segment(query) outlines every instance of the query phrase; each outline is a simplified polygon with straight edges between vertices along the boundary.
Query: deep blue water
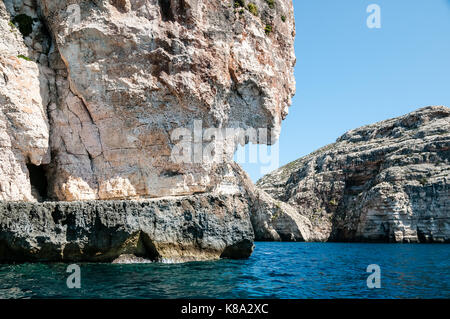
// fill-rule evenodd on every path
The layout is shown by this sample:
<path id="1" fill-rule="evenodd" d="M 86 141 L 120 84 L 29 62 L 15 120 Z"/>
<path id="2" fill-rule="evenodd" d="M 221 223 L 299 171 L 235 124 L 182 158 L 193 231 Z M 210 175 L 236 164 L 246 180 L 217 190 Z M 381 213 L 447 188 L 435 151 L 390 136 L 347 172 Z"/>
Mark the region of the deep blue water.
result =
<path id="1" fill-rule="evenodd" d="M 256 243 L 255 252 L 249 260 L 223 260 L 212 262 L 198 262 L 179 264 L 162 264 L 158 263 L 126 265 L 106 264 L 81 264 L 81 289 L 68 289 L 66 283 L 67 276 L 65 264 L 36 264 L 0 265 L 0 298 L 450 298 L 450 244 L 358 244 L 336 243 Z M 368 264 L 378 264 L 381 269 L 381 288 L 369 289 L 365 281 L 370 274 L 365 272 Z"/>

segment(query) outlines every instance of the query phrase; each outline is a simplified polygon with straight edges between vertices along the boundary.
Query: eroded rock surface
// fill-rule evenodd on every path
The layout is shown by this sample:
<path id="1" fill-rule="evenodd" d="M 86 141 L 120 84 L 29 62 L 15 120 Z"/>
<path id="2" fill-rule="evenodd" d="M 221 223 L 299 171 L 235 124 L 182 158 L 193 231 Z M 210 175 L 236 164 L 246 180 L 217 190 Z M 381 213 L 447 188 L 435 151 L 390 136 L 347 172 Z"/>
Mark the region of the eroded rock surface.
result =
<path id="1" fill-rule="evenodd" d="M 240 169 L 231 160 L 238 143 L 273 143 L 278 136 L 282 119 L 286 116 L 295 88 L 293 75 L 294 57 L 294 20 L 291 0 L 254 0 L 250 8 L 247 1 L 151 0 L 97 0 L 93 1 L 53 0 L 5 0 L 0 3 L 0 147 L 0 261 L 49 260 L 80 260 L 129 262 L 154 259 L 196 260 L 245 257 L 251 253 L 253 236 L 248 199 L 236 194 L 246 193 L 246 187 L 240 184 Z M 179 141 L 173 133 L 180 128 L 200 132 L 200 138 L 188 142 L 192 153 L 185 162 L 174 161 Z M 202 136 L 208 128 L 235 129 L 263 128 L 268 130 L 268 139 L 229 135 L 221 139 L 219 135 Z M 219 156 L 218 161 L 205 161 L 201 154 L 211 142 L 224 146 L 218 151 L 208 149 Z M 149 201 L 149 198 L 175 195 L 188 196 Z M 61 202 L 26 203 L 26 202 L 53 200 Z"/>
<path id="2" fill-rule="evenodd" d="M 35 201 L 36 197 L 31 187 L 27 165 L 41 165 L 50 163 L 49 142 L 49 128 L 47 116 L 47 107 L 50 101 L 49 81 L 52 77 L 52 71 L 44 65 L 37 63 L 32 59 L 39 59 L 41 55 L 40 51 L 44 50 L 41 45 L 37 49 L 33 49 L 34 39 L 42 34 L 40 22 L 31 19 L 37 16 L 35 11 L 28 7 L 32 25 L 28 26 L 33 29 L 25 40 L 20 29 L 11 22 L 12 19 L 5 5 L 10 5 L 13 11 L 12 2 L 0 2 L 0 28 L 1 32 L 0 41 L 0 200 L 16 200 Z"/>
<path id="3" fill-rule="evenodd" d="M 238 141 L 233 134 L 220 141 L 212 136 L 193 140 L 191 162 L 173 160 L 173 153 L 178 141 L 173 131 L 182 128 L 194 131 L 196 121 L 204 128 L 268 128 L 268 141 L 257 140 L 263 143 L 272 143 L 278 136 L 282 119 L 286 116 L 295 88 L 293 69 L 295 63 L 293 6 L 291 0 L 279 0 L 271 4 L 263 0 L 255 0 L 251 11 L 245 1 L 151 0 L 97 1 L 5 0 L 0 7 L 3 34 L 0 40 L 2 73 L 0 88 L 3 112 L 0 131 L 2 137 L 3 157 L 1 198 L 8 200 L 33 200 L 40 196 L 32 196 L 26 164 L 45 165 L 49 185 L 42 197 L 65 201 L 107 199 L 129 199 L 192 194 L 202 192 L 221 192 L 218 188 L 220 165 L 231 161 Z M 205 148 L 213 140 L 224 145 L 221 164 L 196 158 L 196 150 Z"/>
<path id="4" fill-rule="evenodd" d="M 249 216 L 248 202 L 243 196 L 235 195 L 214 196 L 210 195 L 194 195 L 171 198 L 140 201 L 105 201 L 33 203 L 19 202 L 0 202 L 0 262 L 35 261 L 53 261 L 134 262 L 156 261 L 171 262 L 183 262 L 197 260 L 211 260 L 221 258 L 230 258 L 237 259 L 249 257 L 253 250 L 253 231 Z"/>
<path id="5" fill-rule="evenodd" d="M 297 210 L 290 205 L 272 197 L 263 190 L 255 186 L 245 171 L 238 164 L 234 164 L 230 166 L 233 174 L 230 174 L 231 178 L 230 183 L 240 185 L 239 192 L 245 196 L 249 204 L 252 223 L 256 240 L 261 241 L 309 241 L 313 238 L 310 233 L 312 227 L 308 218 L 298 213 Z"/>
<path id="6" fill-rule="evenodd" d="M 175 162 L 171 157 L 175 142 L 170 136 L 175 129 L 185 128 L 194 131 L 194 120 L 200 121 L 203 128 L 267 128 L 277 138 L 282 120 L 286 115 L 295 87 L 293 76 L 294 54 L 294 24 L 291 0 L 279 0 L 274 7 L 261 0 L 254 1 L 258 9 L 256 16 L 245 8 L 234 8 L 234 1 L 210 0 L 83 1 L 79 3 L 80 20 L 75 19 L 77 11 L 69 7 L 74 1 L 42 0 L 42 12 L 55 40 L 55 47 L 62 58 L 50 60 L 53 68 L 68 71 L 56 78 L 58 101 L 50 110 L 52 162 L 50 166 L 51 183 L 50 194 L 58 200 L 118 199 L 190 194 L 215 191 L 217 187 L 217 164 L 203 162 L 185 163 Z M 225 141 L 226 162 L 230 162 L 235 149 L 233 138 Z M 205 147 L 210 141 L 192 140 L 196 147 Z M 272 31 L 267 33 L 268 24 Z"/>
<path id="7" fill-rule="evenodd" d="M 423 108 L 409 114 L 349 131 L 332 144 L 289 164 L 262 178 L 256 185 L 276 199 L 290 205 L 300 215 L 307 217 L 311 222 L 310 240 L 353 241 L 430 242 L 450 242 L 450 109 L 443 106 L 435 106 Z"/>

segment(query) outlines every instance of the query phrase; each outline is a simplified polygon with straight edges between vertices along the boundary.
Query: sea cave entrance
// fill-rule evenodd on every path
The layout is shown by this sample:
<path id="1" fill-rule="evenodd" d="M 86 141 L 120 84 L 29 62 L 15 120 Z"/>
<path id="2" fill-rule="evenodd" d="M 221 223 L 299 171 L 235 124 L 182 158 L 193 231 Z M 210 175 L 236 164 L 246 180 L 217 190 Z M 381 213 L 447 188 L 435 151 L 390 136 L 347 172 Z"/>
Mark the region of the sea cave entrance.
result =
<path id="1" fill-rule="evenodd" d="M 38 201 L 43 201 L 47 198 L 48 190 L 48 184 L 44 165 L 39 166 L 31 164 L 27 164 L 27 168 L 29 173 L 30 183 L 33 196 L 35 196 Z"/>

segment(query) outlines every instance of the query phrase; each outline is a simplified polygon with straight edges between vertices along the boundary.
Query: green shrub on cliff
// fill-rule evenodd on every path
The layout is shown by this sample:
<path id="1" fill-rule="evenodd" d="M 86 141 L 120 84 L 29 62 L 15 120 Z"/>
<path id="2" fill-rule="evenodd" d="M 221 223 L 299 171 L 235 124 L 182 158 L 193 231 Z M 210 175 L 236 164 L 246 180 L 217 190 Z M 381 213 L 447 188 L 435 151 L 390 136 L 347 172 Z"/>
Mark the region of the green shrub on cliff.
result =
<path id="1" fill-rule="evenodd" d="M 16 27 L 12 21 L 11 21 L 8 23 L 11 29 L 10 30 L 12 33 L 16 28 Z"/>
<path id="2" fill-rule="evenodd" d="M 338 202 L 334 199 L 333 199 L 329 201 L 329 204 L 332 206 L 337 206 L 338 204 Z"/>
<path id="3" fill-rule="evenodd" d="M 33 61 L 31 59 L 23 55 L 19 55 L 16 57 L 23 59 L 27 61 Z"/>
<path id="4" fill-rule="evenodd" d="M 255 16 L 259 15 L 258 14 L 258 10 L 256 4 L 252 3 L 249 3 L 247 7 L 250 12 Z"/>

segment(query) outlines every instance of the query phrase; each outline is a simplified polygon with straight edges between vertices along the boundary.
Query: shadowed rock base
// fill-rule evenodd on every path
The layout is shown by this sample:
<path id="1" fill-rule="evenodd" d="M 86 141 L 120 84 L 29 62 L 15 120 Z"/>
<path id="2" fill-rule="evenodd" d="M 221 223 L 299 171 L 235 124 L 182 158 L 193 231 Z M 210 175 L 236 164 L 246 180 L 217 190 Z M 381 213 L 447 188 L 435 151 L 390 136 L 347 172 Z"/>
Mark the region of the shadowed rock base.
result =
<path id="1" fill-rule="evenodd" d="M 250 220 L 248 203 L 239 195 L 216 196 L 210 195 L 189 196 L 140 201 L 49 202 L 44 203 L 0 202 L 0 262 L 6 263 L 11 262 L 45 261 L 60 262 L 120 262 L 145 260 L 150 261 L 180 262 L 226 258 L 238 259 L 249 257 L 253 250 L 253 230 Z"/>

